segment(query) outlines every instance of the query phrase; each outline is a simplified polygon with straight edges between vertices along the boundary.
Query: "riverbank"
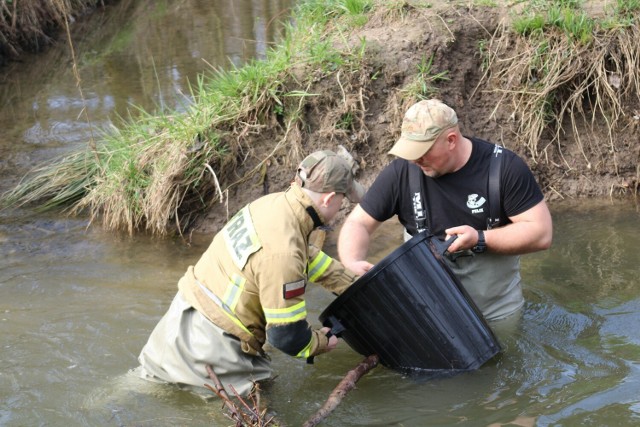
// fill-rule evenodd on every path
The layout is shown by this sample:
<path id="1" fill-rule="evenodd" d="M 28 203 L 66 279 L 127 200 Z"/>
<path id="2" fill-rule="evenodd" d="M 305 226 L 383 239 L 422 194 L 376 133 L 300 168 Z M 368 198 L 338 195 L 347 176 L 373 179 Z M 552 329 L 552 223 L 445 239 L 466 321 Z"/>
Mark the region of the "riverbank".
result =
<path id="1" fill-rule="evenodd" d="M 104 6 L 110 0 L 54 0 L 50 1 L 34 0 L 1 0 L 0 5 L 0 67 L 12 61 L 18 60 L 24 52 L 36 53 L 46 48 L 47 45 L 59 39 L 61 32 L 65 30 L 67 23 L 72 23 L 77 17 L 94 9 L 98 6 Z"/>
<path id="2" fill-rule="evenodd" d="M 625 2 L 584 2 L 514 2 L 491 1 L 443 2 L 334 2 L 330 5 L 310 1 L 298 18 L 289 38 L 266 64 L 251 64 L 202 84 L 192 110 L 184 114 L 149 118 L 127 125 L 90 153 L 80 153 L 43 172 L 22 200 L 46 206 L 52 200 L 70 204 L 76 213 L 87 211 L 108 228 L 164 234 L 172 229 L 214 232 L 239 207 L 263 194 L 284 189 L 289 184 L 294 166 L 306 154 L 318 148 L 346 147 L 360 164 L 360 180 L 369 184 L 390 159 L 387 152 L 399 134 L 401 117 L 408 106 L 420 98 L 437 97 L 457 108 L 464 134 L 481 137 L 516 151 L 529 163 L 550 202 L 587 198 L 635 198 L 638 185 L 639 40 L 636 9 L 624 9 Z M 55 182 L 50 177 L 62 177 L 65 167 L 76 180 Z M 69 188 L 83 191 L 63 196 Z"/>

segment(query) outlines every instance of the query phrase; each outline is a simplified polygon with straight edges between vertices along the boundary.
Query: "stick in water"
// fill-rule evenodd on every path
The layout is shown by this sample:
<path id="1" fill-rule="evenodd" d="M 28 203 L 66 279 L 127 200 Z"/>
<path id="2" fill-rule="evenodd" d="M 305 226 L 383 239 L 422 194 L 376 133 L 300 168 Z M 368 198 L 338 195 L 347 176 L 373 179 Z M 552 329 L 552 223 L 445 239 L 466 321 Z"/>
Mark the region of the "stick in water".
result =
<path id="1" fill-rule="evenodd" d="M 229 397 L 217 376 L 210 365 L 206 365 L 206 369 L 210 379 L 214 382 L 215 388 L 211 387 L 208 383 L 204 385 L 211 390 L 223 400 L 225 405 L 231 414 L 231 419 L 236 422 L 236 427 L 243 426 L 242 418 L 239 413 L 235 405 L 231 401 Z"/>
<path id="2" fill-rule="evenodd" d="M 379 359 L 378 355 L 370 355 L 363 360 L 358 366 L 348 372 L 347 374 L 334 389 L 325 403 L 311 418 L 304 423 L 303 427 L 314 427 L 327 417 L 340 403 L 343 398 L 349 391 L 355 387 L 356 383 L 360 378 L 378 365 Z"/>

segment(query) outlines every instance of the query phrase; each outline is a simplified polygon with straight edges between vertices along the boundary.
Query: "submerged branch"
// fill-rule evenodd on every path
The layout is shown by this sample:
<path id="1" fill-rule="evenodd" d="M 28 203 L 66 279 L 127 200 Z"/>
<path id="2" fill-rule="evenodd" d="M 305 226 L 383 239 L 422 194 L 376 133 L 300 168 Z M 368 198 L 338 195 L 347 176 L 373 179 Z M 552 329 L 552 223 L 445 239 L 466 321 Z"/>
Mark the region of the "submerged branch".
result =
<path id="1" fill-rule="evenodd" d="M 325 403 L 316 413 L 303 424 L 303 427 L 313 427 L 317 425 L 323 420 L 339 405 L 346 394 L 353 389 L 360 378 L 378 365 L 379 359 L 378 355 L 370 355 L 357 365 L 354 369 L 350 370 L 347 374 L 334 389 Z"/>
<path id="2" fill-rule="evenodd" d="M 209 377 L 214 383 L 215 387 L 211 387 L 208 383 L 204 385 L 224 401 L 224 405 L 229 411 L 229 418 L 234 422 L 236 427 L 246 427 L 244 426 L 254 427 L 284 426 L 272 416 L 267 416 L 267 410 L 260 408 L 260 400 L 259 389 L 256 383 L 254 389 L 250 392 L 249 397 L 251 401 L 251 405 L 244 400 L 236 391 L 232 389 L 236 397 L 244 409 L 238 407 L 230 398 L 219 379 L 210 365 L 206 365 L 206 369 Z"/>

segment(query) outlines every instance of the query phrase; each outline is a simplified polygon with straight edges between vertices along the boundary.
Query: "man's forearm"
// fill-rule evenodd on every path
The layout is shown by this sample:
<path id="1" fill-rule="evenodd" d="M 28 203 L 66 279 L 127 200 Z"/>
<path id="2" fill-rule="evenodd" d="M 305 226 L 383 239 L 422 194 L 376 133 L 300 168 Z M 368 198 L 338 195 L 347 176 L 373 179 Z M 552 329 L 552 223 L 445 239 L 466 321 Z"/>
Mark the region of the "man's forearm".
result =
<path id="1" fill-rule="evenodd" d="M 552 230 L 550 224 L 547 229 L 544 224 L 528 222 L 518 222 L 509 224 L 503 227 L 484 231 L 487 248 L 491 252 L 502 254 L 524 254 L 538 251 L 548 249 L 551 244 L 552 236 Z"/>
<path id="2" fill-rule="evenodd" d="M 366 228 L 362 225 L 354 221 L 346 220 L 341 230 L 338 241 L 338 253 L 341 262 L 348 268 L 355 262 L 365 260 L 367 256 L 370 242 L 370 235 Z"/>

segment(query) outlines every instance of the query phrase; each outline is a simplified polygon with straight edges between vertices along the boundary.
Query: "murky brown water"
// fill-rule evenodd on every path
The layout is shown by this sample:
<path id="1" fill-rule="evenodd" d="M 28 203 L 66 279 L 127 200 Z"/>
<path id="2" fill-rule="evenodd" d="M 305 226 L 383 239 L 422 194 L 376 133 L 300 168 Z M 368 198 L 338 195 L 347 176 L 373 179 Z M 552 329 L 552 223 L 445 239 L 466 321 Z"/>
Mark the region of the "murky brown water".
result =
<path id="1" fill-rule="evenodd" d="M 176 281 L 206 246 L 206 238 L 197 238 L 189 247 L 179 240 L 162 240 L 141 236 L 130 238 L 86 227 L 87 220 L 22 211 L 0 212 L 0 426 L 230 426 L 218 402 L 208 403 L 174 388 L 130 380 L 125 373 L 137 365 L 136 357 L 176 291 Z M 537 426 L 631 426 L 640 423 L 640 290 L 638 275 L 638 207 L 630 202 L 612 204 L 606 201 L 552 206 L 556 233 L 551 250 L 522 258 L 527 304 L 521 329 L 500 336 L 506 351 L 475 372 L 447 379 L 419 380 L 379 367 L 364 377 L 323 426 L 474 426 L 505 425 L 514 420 Z M 130 102 L 151 109 L 156 105 L 179 109 L 189 81 L 208 67 L 201 58 L 223 64 L 229 56 L 237 64 L 251 57 L 263 55 L 265 45 L 279 32 L 273 21 L 290 2 L 251 1 L 122 1 L 91 25 L 98 29 L 77 42 L 85 96 L 93 126 L 106 125 L 126 113 Z M 64 47 L 21 65 L 0 88 L 0 189 L 6 189 L 32 165 L 86 144 L 89 126 L 77 117 L 82 107 Z M 300 425 L 317 410 L 345 373 L 363 359 L 344 345 L 311 366 L 273 351 L 272 357 L 279 377 L 267 396 L 271 408 L 290 426 Z M 399 227 L 389 224 L 376 240 L 377 259 L 401 243 Z M 333 298 L 319 288 L 309 291 L 310 320 L 314 321 Z M 330 239 L 328 252 L 336 250 Z"/>

